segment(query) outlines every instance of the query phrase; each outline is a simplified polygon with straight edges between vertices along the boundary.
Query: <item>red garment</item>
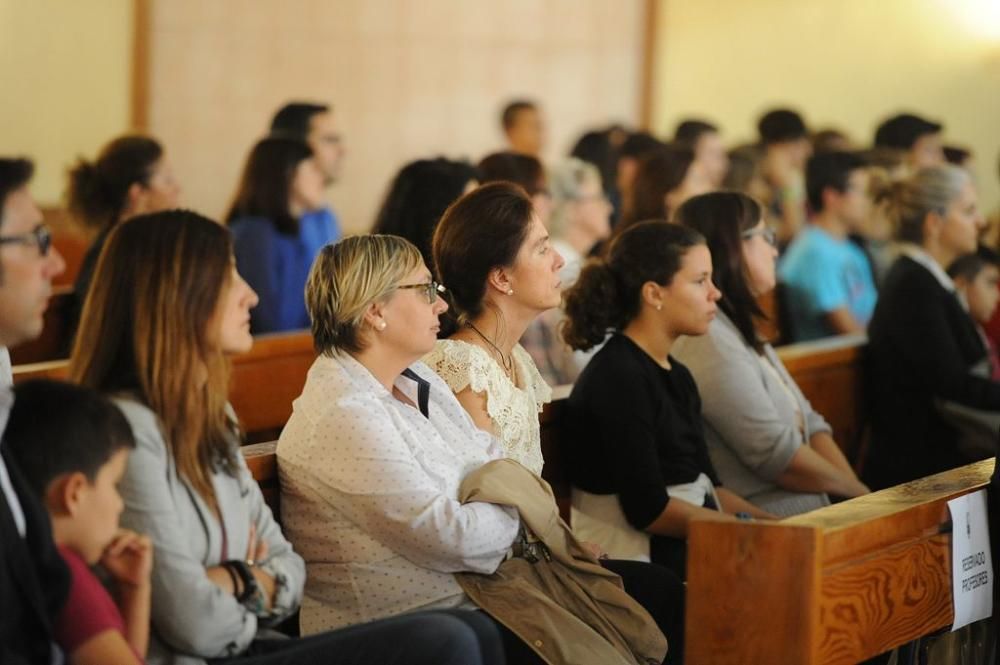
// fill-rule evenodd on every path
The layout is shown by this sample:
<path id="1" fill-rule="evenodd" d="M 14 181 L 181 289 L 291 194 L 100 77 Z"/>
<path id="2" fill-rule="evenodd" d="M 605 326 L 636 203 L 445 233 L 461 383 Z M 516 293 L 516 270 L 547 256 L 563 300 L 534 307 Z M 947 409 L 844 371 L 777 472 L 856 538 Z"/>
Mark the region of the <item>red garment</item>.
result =
<path id="1" fill-rule="evenodd" d="M 120 612 L 111 596 L 91 570 L 85 561 L 74 551 L 60 544 L 59 551 L 70 572 L 70 590 L 66 602 L 56 618 L 54 634 L 56 641 L 67 654 L 71 654 L 90 639 L 108 630 L 116 630 L 125 638 L 125 624 Z"/>
<path id="2" fill-rule="evenodd" d="M 983 326 L 989 339 L 990 339 L 995 346 L 1000 346 L 1000 307 L 997 307 L 991 319 Z"/>

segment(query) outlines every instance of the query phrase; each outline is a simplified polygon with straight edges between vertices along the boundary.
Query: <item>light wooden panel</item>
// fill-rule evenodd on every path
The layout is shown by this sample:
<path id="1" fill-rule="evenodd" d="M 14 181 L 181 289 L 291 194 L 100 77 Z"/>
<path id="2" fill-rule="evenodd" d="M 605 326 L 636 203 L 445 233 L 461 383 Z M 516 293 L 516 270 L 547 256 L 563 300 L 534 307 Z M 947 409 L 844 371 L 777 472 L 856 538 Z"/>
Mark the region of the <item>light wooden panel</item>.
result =
<path id="1" fill-rule="evenodd" d="M 501 105 L 514 95 L 540 100 L 550 123 L 548 158 L 563 154 L 582 131 L 614 120 L 634 124 L 638 119 L 647 5 L 644 0 L 516 0 L 500 3 L 458 0 L 224 0 L 149 0 L 149 99 L 146 111 L 149 130 L 165 142 L 185 191 L 184 202 L 212 216 L 224 213 L 249 146 L 264 132 L 274 110 L 292 97 L 332 102 L 348 148 L 341 180 L 330 195 L 347 229 L 366 232 L 391 176 L 406 160 L 439 154 L 476 159 L 503 144 L 497 120 Z"/>

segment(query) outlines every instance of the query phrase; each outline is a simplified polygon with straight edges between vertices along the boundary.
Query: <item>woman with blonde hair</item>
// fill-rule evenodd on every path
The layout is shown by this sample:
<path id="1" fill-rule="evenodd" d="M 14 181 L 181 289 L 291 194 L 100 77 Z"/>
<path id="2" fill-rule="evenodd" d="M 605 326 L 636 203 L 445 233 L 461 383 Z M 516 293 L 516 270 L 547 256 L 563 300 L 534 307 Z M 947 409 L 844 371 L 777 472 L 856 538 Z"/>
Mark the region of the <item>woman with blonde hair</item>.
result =
<path id="1" fill-rule="evenodd" d="M 302 614 L 304 633 L 351 624 L 364 620 L 435 608 L 475 609 L 482 600 L 469 586 L 493 579 L 498 596 L 507 600 L 523 586 L 524 561 L 552 563 L 543 546 L 530 539 L 518 506 L 458 498 L 467 478 L 507 459 L 493 437 L 476 427 L 444 381 L 419 359 L 435 346 L 440 316 L 449 308 L 415 246 L 394 236 L 369 235 L 349 238 L 321 250 L 306 287 L 318 356 L 277 447 L 286 530 L 304 555 L 309 574 Z M 516 608 L 520 621 L 498 621 L 509 663 L 562 662 L 550 656 L 572 647 L 561 622 L 532 621 L 542 603 L 557 613 L 575 612 L 554 594 Z M 658 635 L 654 626 L 680 625 L 682 590 L 653 575 L 636 601 L 621 595 L 621 608 L 644 606 L 651 616 L 639 622 L 644 640 Z M 497 184 L 471 192 L 454 204 L 494 189 L 518 191 L 517 208 L 526 219 L 532 219 L 532 201 L 515 185 Z M 542 508 L 558 531 L 557 509 L 549 494 Z M 520 466 L 503 467 L 539 487 L 538 479 Z M 588 556 L 587 569 L 606 579 L 618 581 Z M 680 652 L 680 631 L 673 631 L 670 656 Z M 586 624 L 584 639 L 598 638 L 596 624 Z M 625 592 L 632 593 L 636 586 L 626 577 Z"/>
<path id="2" fill-rule="evenodd" d="M 118 226 L 108 236 L 84 310 L 69 369 L 71 380 L 113 396 L 129 423 L 137 443 L 119 489 L 126 505 L 121 524 L 150 536 L 155 549 L 152 577 L 152 630 L 148 662 L 197 664 L 209 659 L 248 664 L 291 663 L 449 662 L 453 665 L 499 661 L 486 657 L 492 626 L 478 629 L 449 617 L 425 616 L 391 624 L 374 624 L 300 640 L 274 640 L 257 631 L 289 617 L 301 602 L 305 573 L 302 560 L 285 539 L 239 451 L 240 430 L 227 400 L 231 356 L 252 348 L 248 314 L 258 298 L 236 271 L 231 236 L 226 228 L 191 211 L 171 211 L 138 217 Z M 494 635 L 491 650 L 499 648 Z"/>
<path id="3" fill-rule="evenodd" d="M 946 270 L 958 256 L 976 251 L 978 234 L 984 224 L 971 176 L 959 167 L 946 165 L 923 168 L 905 179 L 889 185 L 889 210 L 896 227 L 896 238 L 902 245 L 901 255 L 887 274 L 868 330 L 869 392 L 872 421 L 872 439 L 863 475 L 874 490 L 941 472 L 971 461 L 958 452 L 958 432 L 936 407 L 942 400 L 973 409 L 1000 411 L 1000 384 L 968 371 L 983 356 L 981 339 Z"/>

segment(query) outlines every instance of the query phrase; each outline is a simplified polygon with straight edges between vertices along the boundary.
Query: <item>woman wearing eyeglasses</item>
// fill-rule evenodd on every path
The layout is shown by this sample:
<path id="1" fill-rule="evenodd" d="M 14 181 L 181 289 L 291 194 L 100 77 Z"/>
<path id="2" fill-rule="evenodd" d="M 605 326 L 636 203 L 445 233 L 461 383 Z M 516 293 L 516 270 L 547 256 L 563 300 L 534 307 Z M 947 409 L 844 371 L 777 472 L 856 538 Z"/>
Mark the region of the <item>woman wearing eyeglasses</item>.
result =
<path id="1" fill-rule="evenodd" d="M 832 437 L 830 425 L 810 405 L 769 344 L 758 338 L 754 321 L 763 315 L 755 300 L 775 288 L 775 233 L 764 224 L 760 204 L 742 193 L 716 192 L 694 197 L 680 206 L 674 220 L 706 236 L 714 267 L 714 281 L 721 290 L 720 311 L 704 336 L 680 338 L 674 348 L 674 355 L 690 369 L 702 397 L 702 414 L 710 455 L 724 485 L 758 507 L 781 516 L 801 513 L 829 504 L 828 494 L 852 498 L 870 491 L 859 480 Z"/>
<path id="2" fill-rule="evenodd" d="M 459 490 L 469 475 L 494 462 L 539 486 L 538 479 L 520 466 L 509 464 L 495 438 L 475 425 L 447 384 L 419 359 L 435 348 L 439 316 L 449 309 L 416 247 L 396 236 L 370 235 L 347 238 L 322 250 L 311 271 L 306 291 L 318 356 L 277 445 L 285 531 L 306 560 L 307 579 L 300 624 L 304 634 L 425 609 L 478 609 L 461 576 L 499 581 L 500 603 L 509 608 L 512 594 L 525 590 L 523 573 L 493 575 L 507 558 L 536 562 L 521 545 L 525 535 L 517 507 L 474 500 L 459 502 Z M 639 632 L 652 637 L 657 625 L 669 635 L 671 663 L 681 658 L 683 589 L 674 577 L 653 569 L 637 585 L 631 576 L 623 581 L 626 594 L 637 588 L 635 600 L 622 598 L 621 611 L 638 602 L 648 613 Z M 551 662 L 540 654 L 561 650 L 567 626 L 558 620 L 534 622 L 529 646 L 524 628 L 497 621 L 509 665 Z M 531 202 L 520 188 L 506 183 L 492 187 L 514 191 L 515 211 L 534 226 Z M 553 594 L 549 600 L 571 614 L 583 607 L 567 601 L 565 595 Z M 517 615 L 538 619 L 539 607 L 527 602 Z M 548 516 L 558 513 L 549 495 L 541 506 Z M 617 579 L 598 567 L 620 593 Z M 491 191 L 483 187 L 465 198 Z"/>

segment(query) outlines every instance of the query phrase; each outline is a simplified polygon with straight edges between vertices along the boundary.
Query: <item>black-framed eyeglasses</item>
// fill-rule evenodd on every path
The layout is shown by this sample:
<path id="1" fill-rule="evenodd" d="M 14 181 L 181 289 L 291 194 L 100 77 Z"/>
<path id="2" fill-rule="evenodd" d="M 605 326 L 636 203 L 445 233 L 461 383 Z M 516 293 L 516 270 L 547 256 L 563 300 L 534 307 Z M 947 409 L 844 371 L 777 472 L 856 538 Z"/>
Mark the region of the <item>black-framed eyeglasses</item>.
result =
<path id="1" fill-rule="evenodd" d="M 41 257 L 46 257 L 52 244 L 52 238 L 50 230 L 44 224 L 40 224 L 29 232 L 21 234 L 4 236 L 0 236 L 0 245 L 5 244 L 19 244 L 33 246 L 37 247 Z"/>
<path id="2" fill-rule="evenodd" d="M 429 281 L 431 282 L 417 284 L 403 285 L 399 285 L 397 289 L 423 289 L 425 297 L 427 298 L 428 304 L 432 304 L 436 302 L 439 294 L 443 294 L 448 290 L 443 285 L 438 283 L 435 281 Z"/>
<path id="3" fill-rule="evenodd" d="M 769 244 L 773 247 L 777 247 L 777 235 L 774 229 L 766 226 L 762 228 L 756 228 L 745 231 L 741 234 L 741 238 L 745 240 L 749 240 L 756 236 L 761 236 Z"/>

